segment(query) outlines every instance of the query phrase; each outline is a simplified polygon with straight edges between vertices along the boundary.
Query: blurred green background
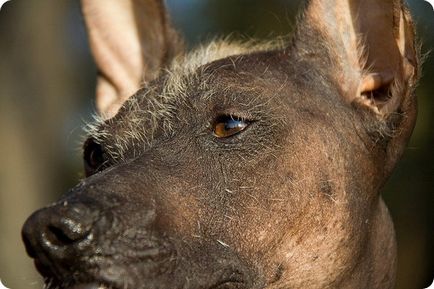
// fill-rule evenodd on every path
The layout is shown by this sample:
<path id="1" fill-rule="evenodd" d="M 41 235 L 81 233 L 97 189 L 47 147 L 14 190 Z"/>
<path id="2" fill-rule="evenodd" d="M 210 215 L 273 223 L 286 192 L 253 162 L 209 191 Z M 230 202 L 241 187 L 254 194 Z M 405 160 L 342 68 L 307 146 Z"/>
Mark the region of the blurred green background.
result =
<path id="1" fill-rule="evenodd" d="M 94 109 L 94 91 L 96 70 L 90 56 L 77 0 L 14 0 L 5 4 L 0 13 L 0 258 L 0 278 L 7 287 L 15 289 L 41 288 L 41 280 L 35 272 L 31 260 L 26 257 L 20 237 L 20 229 L 27 216 L 36 209 L 56 199 L 81 177 L 81 165 L 80 146 L 83 124 L 90 119 Z M 434 275 L 434 209 L 434 56 L 428 56 L 425 61 L 423 78 L 418 89 L 419 105 L 419 117 L 413 136 L 404 156 L 384 190 L 384 196 L 393 216 L 396 228 L 399 250 L 399 264 L 397 289 L 420 289 L 430 285 Z M 169 0 L 168 4 L 173 21 L 184 34 L 190 47 L 213 37 L 231 34 L 241 37 L 267 38 L 290 33 L 295 23 L 294 19 L 301 1 L 283 0 Z M 408 1 L 416 21 L 424 54 L 434 47 L 434 12 L 428 3 L 422 0 Z"/>

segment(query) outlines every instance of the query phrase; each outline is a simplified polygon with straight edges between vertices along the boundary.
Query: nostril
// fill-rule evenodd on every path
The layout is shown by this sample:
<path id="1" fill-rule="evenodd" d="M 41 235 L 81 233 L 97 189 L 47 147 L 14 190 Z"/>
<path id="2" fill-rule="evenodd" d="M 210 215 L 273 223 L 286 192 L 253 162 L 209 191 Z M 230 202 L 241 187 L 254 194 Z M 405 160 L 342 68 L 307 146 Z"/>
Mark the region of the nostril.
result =
<path id="1" fill-rule="evenodd" d="M 66 246 L 71 245 L 84 239 L 88 236 L 89 230 L 83 230 L 80 224 L 72 224 L 70 223 L 74 223 L 70 220 L 66 222 L 72 225 L 71 227 L 65 224 L 67 226 L 62 226 L 48 225 L 46 231 L 45 238 L 52 244 L 58 246 Z"/>
<path id="2" fill-rule="evenodd" d="M 78 210 L 74 207 L 60 215 L 52 215 L 42 229 L 42 236 L 41 234 L 43 244 L 47 247 L 54 247 L 58 250 L 76 245 L 84 246 L 84 241 L 91 238 L 91 233 L 95 218 L 90 214 L 88 214 L 82 210 Z"/>
<path id="3" fill-rule="evenodd" d="M 57 244 L 55 245 L 71 244 L 75 241 L 71 239 L 64 233 L 65 232 L 61 229 L 53 226 L 48 226 L 47 235 L 46 233 L 46 238 L 49 239 L 50 243 Z"/>
<path id="4" fill-rule="evenodd" d="M 93 242 L 95 232 L 94 228 L 99 219 L 99 210 L 90 208 L 84 204 L 76 203 L 68 206 L 58 205 L 46 208 L 36 212 L 27 220 L 23 227 L 22 236 L 28 255 L 45 263 L 52 262 L 48 260 L 63 259 L 68 259 L 83 253 Z"/>

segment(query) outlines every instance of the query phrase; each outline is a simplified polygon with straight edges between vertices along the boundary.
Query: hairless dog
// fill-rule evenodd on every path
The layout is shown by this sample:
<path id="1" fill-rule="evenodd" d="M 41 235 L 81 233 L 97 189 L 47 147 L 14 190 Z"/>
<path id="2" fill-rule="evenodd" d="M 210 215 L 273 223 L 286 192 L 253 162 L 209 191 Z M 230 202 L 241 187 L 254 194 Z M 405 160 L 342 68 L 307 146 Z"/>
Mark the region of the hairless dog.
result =
<path id="1" fill-rule="evenodd" d="M 415 87 L 419 73 L 419 52 L 409 11 L 401 0 L 309 0 L 304 6 L 290 39 L 264 43 L 256 42 L 215 41 L 189 53 L 184 52 L 182 39 L 171 26 L 163 2 L 156 0 L 82 0 L 82 7 L 92 51 L 99 70 L 97 101 L 100 117 L 89 129 L 89 135 L 84 145 L 85 178 L 57 202 L 34 213 L 23 227 L 23 238 L 28 253 L 45 279 L 47 288 L 75 289 L 130 288 L 142 289 L 173 288 L 197 289 L 358 288 L 393 288 L 396 268 L 396 245 L 392 220 L 380 194 L 381 189 L 402 154 L 414 126 L 416 115 Z"/>

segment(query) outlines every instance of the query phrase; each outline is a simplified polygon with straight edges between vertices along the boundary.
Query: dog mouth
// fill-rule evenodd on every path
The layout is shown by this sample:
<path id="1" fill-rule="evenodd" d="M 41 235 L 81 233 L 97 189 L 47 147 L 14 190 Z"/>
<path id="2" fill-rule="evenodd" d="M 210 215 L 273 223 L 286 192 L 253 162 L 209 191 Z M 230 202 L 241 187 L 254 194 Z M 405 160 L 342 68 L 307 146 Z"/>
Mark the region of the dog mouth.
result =
<path id="1" fill-rule="evenodd" d="M 105 283 L 97 282 L 93 282 L 91 283 L 85 283 L 77 284 L 69 286 L 60 286 L 53 283 L 46 284 L 44 288 L 47 289 L 102 289 L 120 289 L 124 287 L 116 287 L 112 285 Z M 209 289 L 224 289 L 228 288 L 241 289 L 245 289 L 244 285 L 242 283 L 235 281 L 236 282 L 228 281 L 224 281 L 209 287 Z"/>
<path id="2" fill-rule="evenodd" d="M 123 286 L 118 286 L 114 284 L 108 283 L 110 282 L 100 281 L 78 282 L 77 283 L 65 282 L 61 282 L 54 279 L 48 278 L 45 279 L 45 284 L 44 289 L 120 289 L 125 287 Z"/>
<path id="3" fill-rule="evenodd" d="M 67 280 L 60 280 L 54 277 L 45 276 L 45 284 L 44 289 L 110 289 L 139 288 L 147 288 L 142 286 L 146 283 L 146 280 L 142 280 L 134 285 L 130 282 L 124 283 L 123 281 L 111 280 L 111 281 L 96 277 L 95 279 L 89 277 L 85 278 L 72 274 L 71 279 Z M 201 286 L 197 284 L 187 288 L 228 289 L 245 289 L 250 288 L 246 283 L 244 277 L 240 272 L 232 271 L 226 271 L 219 273 L 217 279 L 215 274 L 210 275 L 208 286 L 201 282 Z M 151 288 L 186 288 L 185 285 L 172 287 L 174 285 L 162 284 L 158 283 L 152 283 Z M 160 280 L 164 283 L 169 280 Z M 156 280 L 148 280 L 152 282 Z M 167 278 L 171 278 L 168 275 Z"/>
<path id="4" fill-rule="evenodd" d="M 112 282 L 101 278 L 88 276 L 84 276 L 78 273 L 71 273 L 69 278 L 60 278 L 46 266 L 37 260 L 35 260 L 35 266 L 38 271 L 44 278 L 44 289 L 121 289 L 125 287 L 119 282 Z"/>
<path id="5" fill-rule="evenodd" d="M 66 285 L 68 284 L 61 284 L 53 280 L 51 280 L 47 279 L 45 283 L 44 289 L 119 289 L 123 287 L 117 287 L 111 284 L 103 282 L 88 282 L 72 284 Z"/>
<path id="6" fill-rule="evenodd" d="M 114 289 L 114 287 L 107 285 L 99 283 L 87 283 L 89 284 L 84 284 L 72 285 L 74 286 L 67 288 L 70 289 L 106 289 L 110 288 Z"/>
<path id="7" fill-rule="evenodd" d="M 134 288 L 140 288 L 136 287 L 127 286 L 118 282 L 111 282 L 101 279 L 93 279 L 95 280 L 90 279 L 86 281 L 84 280 L 80 281 L 80 280 L 71 281 L 73 280 L 65 281 L 59 281 L 58 279 L 47 277 L 45 279 L 44 289 L 113 289 Z"/>
<path id="8" fill-rule="evenodd" d="M 122 289 L 126 286 L 119 286 L 105 282 L 101 281 L 88 282 L 72 284 L 66 285 L 68 284 L 61 284 L 53 280 L 46 279 L 44 289 Z M 243 282 L 241 282 L 238 280 L 223 280 L 207 287 L 210 289 L 225 289 L 229 288 L 240 289 L 246 289 Z"/>
<path id="9" fill-rule="evenodd" d="M 156 289 L 165 288 L 175 288 L 242 289 L 249 288 L 250 275 L 247 266 L 233 260 L 221 259 L 218 266 L 202 270 L 201 266 L 196 266 L 194 261 L 181 265 L 168 257 L 174 258 L 174 254 L 169 254 L 165 258 L 154 260 L 147 258 L 141 262 L 121 262 L 112 258 L 103 258 L 99 256 L 76 257 L 75 261 L 52 260 L 49 255 L 41 255 L 34 260 L 35 267 L 44 278 L 45 282 L 44 289 L 99 289 L 152 288 Z M 174 264 L 178 265 L 175 270 Z"/>

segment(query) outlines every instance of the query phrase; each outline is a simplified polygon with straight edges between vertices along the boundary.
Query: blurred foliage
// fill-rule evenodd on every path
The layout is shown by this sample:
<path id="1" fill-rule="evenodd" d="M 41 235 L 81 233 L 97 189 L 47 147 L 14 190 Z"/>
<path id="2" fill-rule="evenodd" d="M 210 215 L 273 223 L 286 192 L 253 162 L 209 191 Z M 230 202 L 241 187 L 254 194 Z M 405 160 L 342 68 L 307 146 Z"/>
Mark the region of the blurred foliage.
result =
<path id="1" fill-rule="evenodd" d="M 14 0 L 5 4 L 0 13 L 0 157 L 3 164 L 0 168 L 0 277 L 7 286 L 14 289 L 41 288 L 29 258 L 25 257 L 19 234 L 20 228 L 25 219 L 32 211 L 53 200 L 75 184 L 81 176 L 80 144 L 83 123 L 91 119 L 94 103 L 93 99 L 95 71 L 88 48 L 77 1 L 65 0 Z M 399 252 L 398 289 L 418 289 L 427 287 L 433 279 L 434 217 L 434 98 L 434 57 L 427 55 L 424 67 L 424 74 L 417 92 L 419 99 L 419 118 L 412 138 L 406 153 L 384 189 L 384 196 L 393 216 L 398 240 Z M 167 0 L 174 24 L 185 34 L 189 48 L 217 36 L 232 35 L 236 38 L 269 38 L 290 33 L 295 23 L 295 14 L 303 4 L 298 0 Z M 434 12 L 424 0 L 408 1 L 415 18 L 424 54 L 434 48 Z"/>

